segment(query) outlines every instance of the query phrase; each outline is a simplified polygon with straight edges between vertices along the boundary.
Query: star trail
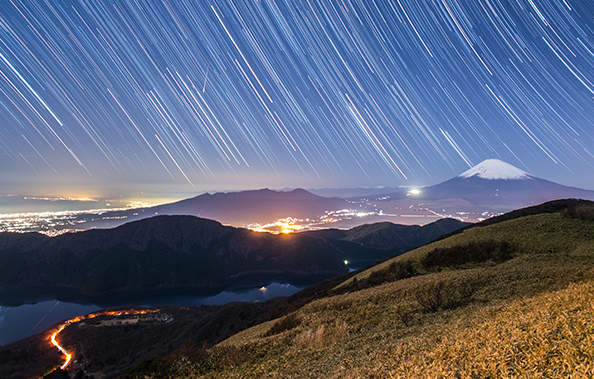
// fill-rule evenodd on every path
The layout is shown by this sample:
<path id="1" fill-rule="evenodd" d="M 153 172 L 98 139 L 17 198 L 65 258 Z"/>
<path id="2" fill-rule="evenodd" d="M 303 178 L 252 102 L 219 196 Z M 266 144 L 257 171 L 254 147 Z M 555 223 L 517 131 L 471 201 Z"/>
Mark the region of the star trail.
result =
<path id="1" fill-rule="evenodd" d="M 220 189 L 429 185 L 449 178 L 488 158 L 498 158 L 540 177 L 584 188 L 594 188 L 594 5 L 591 1 L 555 0 L 313 1 L 248 0 L 242 1 L 93 1 L 5 0 L 0 7 L 0 193 L 96 194 L 114 191 L 195 192 Z"/>

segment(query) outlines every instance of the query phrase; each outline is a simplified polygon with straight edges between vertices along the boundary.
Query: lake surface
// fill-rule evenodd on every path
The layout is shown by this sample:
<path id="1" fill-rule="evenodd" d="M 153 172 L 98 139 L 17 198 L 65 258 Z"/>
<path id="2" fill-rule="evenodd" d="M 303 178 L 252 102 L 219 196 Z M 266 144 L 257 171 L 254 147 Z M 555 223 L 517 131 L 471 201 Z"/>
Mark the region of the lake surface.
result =
<path id="1" fill-rule="evenodd" d="M 0 306 L 0 345 L 5 345 L 41 332 L 57 322 L 80 315 L 87 314 L 109 306 L 121 306 L 121 303 L 109 305 L 102 304 L 102 308 L 96 305 L 68 303 L 53 300 L 32 304 L 23 305 L 16 307 L 10 307 Z M 290 296 L 302 288 L 287 284 L 273 283 L 267 286 L 240 292 L 222 292 L 217 295 L 208 297 L 186 296 L 177 296 L 159 297 L 128 304 L 132 306 L 138 306 L 153 307 L 165 305 L 194 306 L 205 305 L 217 305 L 235 301 L 246 301 L 250 302 L 263 301 L 279 296 Z"/>

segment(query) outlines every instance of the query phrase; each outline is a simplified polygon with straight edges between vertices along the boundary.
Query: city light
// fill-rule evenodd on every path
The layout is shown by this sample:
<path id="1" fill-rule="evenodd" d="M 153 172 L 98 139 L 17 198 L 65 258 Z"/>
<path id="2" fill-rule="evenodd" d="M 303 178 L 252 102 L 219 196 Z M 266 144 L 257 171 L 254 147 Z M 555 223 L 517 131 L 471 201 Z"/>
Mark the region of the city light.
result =
<path id="1" fill-rule="evenodd" d="M 151 203 L 139 201 L 132 201 L 124 207 L 87 210 L 63 211 L 27 212 L 20 213 L 0 214 L 0 232 L 37 232 L 52 236 L 88 229 L 83 226 L 88 220 L 80 216 L 90 216 L 92 221 L 101 220 L 126 219 L 128 216 L 101 216 L 109 212 L 125 211 L 153 207 L 162 203 Z M 50 198 L 53 199 L 63 199 L 61 198 Z M 95 201 L 93 200 L 83 200 L 86 201 Z M 91 216 L 97 216 L 97 219 Z"/>
<path id="2" fill-rule="evenodd" d="M 72 197 L 68 196 L 50 197 L 43 197 L 27 196 L 22 198 L 25 200 L 32 200 L 53 201 L 51 202 L 58 201 L 68 201 L 89 202 L 97 202 L 100 200 L 99 199 L 87 197 Z"/>
<path id="3" fill-rule="evenodd" d="M 266 232 L 276 234 L 287 234 L 303 230 L 307 230 L 310 223 L 309 220 L 302 220 L 289 217 L 287 218 L 280 219 L 274 222 L 265 224 L 261 224 L 255 223 L 246 225 L 246 228 L 258 232 Z"/>

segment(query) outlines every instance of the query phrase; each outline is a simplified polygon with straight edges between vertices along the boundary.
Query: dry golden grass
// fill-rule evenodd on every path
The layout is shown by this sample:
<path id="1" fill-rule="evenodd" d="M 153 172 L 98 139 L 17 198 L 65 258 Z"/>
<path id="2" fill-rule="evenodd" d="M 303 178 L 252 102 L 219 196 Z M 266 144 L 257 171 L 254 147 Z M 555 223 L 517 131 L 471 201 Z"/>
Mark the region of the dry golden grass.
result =
<path id="1" fill-rule="evenodd" d="M 457 270 L 452 269 L 392 282 L 355 292 L 318 300 L 306 305 L 284 320 L 274 320 L 246 330 L 219 344 L 211 369 L 205 369 L 203 363 L 182 361 L 170 375 L 174 378 L 514 378 L 594 378 L 594 223 L 555 215 L 537 215 L 466 232 L 450 240 L 438 241 L 439 247 L 488 239 L 505 240 L 520 246 L 515 258 L 502 263 Z M 416 262 L 435 247 L 423 247 L 398 258 Z M 467 283 L 472 283 L 471 292 L 467 288 Z M 285 324 L 291 327 L 273 328 Z"/>
<path id="2" fill-rule="evenodd" d="M 342 296 L 338 299 L 322 299 L 300 310 L 301 326 L 272 337 L 260 337 L 268 327 L 254 328 L 260 331 L 247 330 L 226 341 L 223 345 L 234 346 L 244 351 L 245 361 L 239 366 L 189 378 L 386 378 L 391 376 L 395 378 L 523 378 L 581 378 L 594 377 L 588 362 L 594 361 L 594 286 L 594 276 L 585 271 L 568 278 L 573 279 L 589 277 L 585 282 L 551 292 L 547 291 L 554 268 L 550 272 L 535 265 L 530 271 L 535 275 L 521 275 L 523 279 L 516 282 L 526 293 L 517 293 L 507 281 L 522 273 L 521 269 L 505 271 L 509 277 L 503 279 L 498 275 L 489 276 L 485 270 L 469 270 L 436 274 L 413 278 Z M 471 279 L 480 271 L 492 279 L 476 296 L 473 303 L 466 307 L 429 313 L 424 312 L 412 295 L 415 290 L 445 279 L 456 281 Z M 332 309 L 331 302 L 344 302 L 348 299 L 351 305 L 348 309 Z M 542 286 L 525 284 L 536 280 L 542 274 Z M 564 274 L 574 273 L 579 267 L 574 266 Z M 332 338 L 333 333 L 341 335 L 340 339 Z M 333 332 L 342 328 L 347 333 Z M 563 287 L 557 277 L 557 287 Z"/>
<path id="3" fill-rule="evenodd" d="M 542 295 L 529 299 L 520 299 L 503 306 L 491 306 L 465 315 L 442 325 L 435 325 L 424 332 L 403 339 L 391 348 L 385 363 L 390 367 L 388 374 L 392 378 L 594 378 L 594 281 L 571 286 L 567 289 Z"/>

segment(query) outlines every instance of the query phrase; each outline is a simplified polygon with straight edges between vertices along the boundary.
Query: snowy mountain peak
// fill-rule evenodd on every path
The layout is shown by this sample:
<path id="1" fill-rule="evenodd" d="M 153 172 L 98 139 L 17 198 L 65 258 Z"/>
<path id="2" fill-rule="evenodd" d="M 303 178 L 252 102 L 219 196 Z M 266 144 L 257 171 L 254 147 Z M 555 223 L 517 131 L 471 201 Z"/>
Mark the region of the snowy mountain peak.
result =
<path id="1" fill-rule="evenodd" d="M 458 176 L 464 178 L 469 178 L 475 176 L 483 179 L 496 180 L 512 180 L 529 179 L 533 177 L 531 175 L 509 164 L 498 159 L 488 159 Z"/>

